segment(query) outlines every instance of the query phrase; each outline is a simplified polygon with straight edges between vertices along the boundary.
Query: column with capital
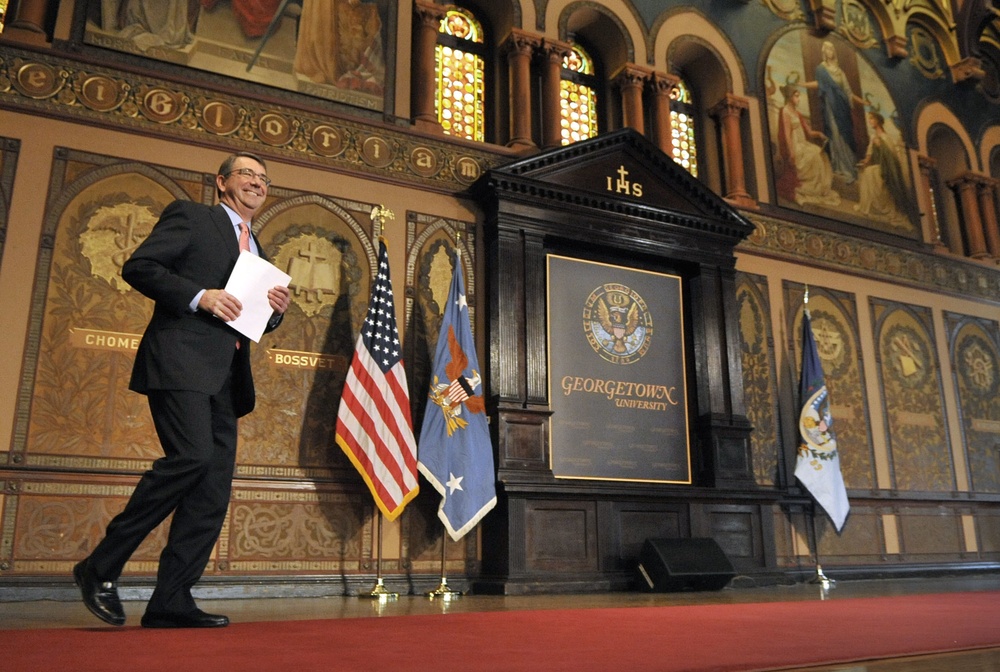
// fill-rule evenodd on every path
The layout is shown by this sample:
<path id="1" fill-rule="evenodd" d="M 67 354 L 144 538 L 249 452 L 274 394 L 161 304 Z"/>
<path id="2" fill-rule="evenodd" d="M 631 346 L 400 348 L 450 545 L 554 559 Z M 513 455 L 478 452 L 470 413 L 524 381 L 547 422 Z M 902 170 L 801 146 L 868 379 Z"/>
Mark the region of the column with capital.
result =
<path id="1" fill-rule="evenodd" d="M 424 130 L 443 132 L 435 107 L 435 99 L 437 83 L 436 76 L 436 52 L 437 38 L 441 21 L 444 16 L 444 8 L 417 1 L 414 6 L 415 31 L 413 49 L 412 116 L 415 127 Z"/>
<path id="2" fill-rule="evenodd" d="M 977 185 L 983 227 L 988 251 L 990 256 L 995 260 L 1000 260 L 1000 229 L 998 225 L 997 210 L 995 197 L 997 186 L 1000 181 L 982 176 Z"/>
<path id="3" fill-rule="evenodd" d="M 534 51 L 540 44 L 540 38 L 515 28 L 504 45 L 508 63 L 510 82 L 509 102 L 510 108 L 510 139 L 506 145 L 516 149 L 532 149 L 537 146 L 532 138 L 531 113 L 531 62 Z"/>
<path id="4" fill-rule="evenodd" d="M 49 44 L 50 38 L 45 29 L 45 20 L 50 11 L 50 5 L 56 4 L 56 0 L 21 0 L 16 3 L 14 16 L 5 22 L 7 27 L 3 34 L 5 38 L 13 39 L 40 45 Z"/>
<path id="5" fill-rule="evenodd" d="M 652 140 L 665 154 L 672 155 L 672 151 L 671 102 L 671 92 L 680 81 L 677 76 L 654 72 L 648 81 L 652 97 Z"/>
<path id="6" fill-rule="evenodd" d="M 948 182 L 948 186 L 955 191 L 960 204 L 963 228 L 968 246 L 968 256 L 978 259 L 988 256 L 979 207 L 976 195 L 978 176 L 972 173 L 966 173 Z M 957 252 L 954 243 L 949 239 L 949 246 L 953 252 L 962 253 L 961 240 L 959 236 Z"/>
<path id="7" fill-rule="evenodd" d="M 541 98 L 542 116 L 542 146 L 546 149 L 560 147 L 562 138 L 561 127 L 562 116 L 561 111 L 561 76 L 563 60 L 571 53 L 572 48 L 566 43 L 545 39 L 541 46 L 542 68 L 542 94 Z"/>
<path id="8" fill-rule="evenodd" d="M 722 100 L 710 112 L 720 121 L 723 151 L 726 169 L 725 174 L 726 199 L 738 207 L 756 208 L 757 204 L 747 191 L 745 184 L 744 155 L 741 128 L 741 118 L 744 111 L 748 109 L 749 104 L 746 99 L 727 93 Z"/>
<path id="9" fill-rule="evenodd" d="M 631 128 L 637 131 L 641 134 L 645 134 L 645 124 L 643 102 L 643 91 L 646 83 L 651 77 L 651 72 L 633 64 L 627 64 L 616 78 L 616 82 L 621 92 L 621 101 L 623 117 L 623 126 Z"/>

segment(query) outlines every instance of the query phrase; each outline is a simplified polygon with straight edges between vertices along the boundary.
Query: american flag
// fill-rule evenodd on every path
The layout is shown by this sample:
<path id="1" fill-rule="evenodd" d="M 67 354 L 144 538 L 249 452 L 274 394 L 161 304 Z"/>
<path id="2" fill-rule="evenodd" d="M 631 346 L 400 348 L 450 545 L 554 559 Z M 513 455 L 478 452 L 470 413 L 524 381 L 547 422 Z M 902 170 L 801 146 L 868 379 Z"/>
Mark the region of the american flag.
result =
<path id="1" fill-rule="evenodd" d="M 418 491 L 416 444 L 413 432 L 407 383 L 402 358 L 385 242 L 379 239 L 378 269 L 369 303 L 367 315 L 356 343 L 355 352 L 346 378 L 337 418 L 336 441 L 367 483 L 379 508 L 388 520 L 394 520 Z"/>

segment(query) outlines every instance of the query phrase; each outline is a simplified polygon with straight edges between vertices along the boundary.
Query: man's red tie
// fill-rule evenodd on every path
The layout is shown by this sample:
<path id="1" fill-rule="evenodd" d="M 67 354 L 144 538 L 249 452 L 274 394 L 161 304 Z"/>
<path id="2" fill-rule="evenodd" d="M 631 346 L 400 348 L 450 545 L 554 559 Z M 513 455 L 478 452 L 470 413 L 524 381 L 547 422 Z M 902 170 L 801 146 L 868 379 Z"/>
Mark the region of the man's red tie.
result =
<path id="1" fill-rule="evenodd" d="M 239 223 L 240 230 L 239 243 L 239 247 L 241 251 L 250 251 L 250 234 L 248 226 L 243 222 Z"/>

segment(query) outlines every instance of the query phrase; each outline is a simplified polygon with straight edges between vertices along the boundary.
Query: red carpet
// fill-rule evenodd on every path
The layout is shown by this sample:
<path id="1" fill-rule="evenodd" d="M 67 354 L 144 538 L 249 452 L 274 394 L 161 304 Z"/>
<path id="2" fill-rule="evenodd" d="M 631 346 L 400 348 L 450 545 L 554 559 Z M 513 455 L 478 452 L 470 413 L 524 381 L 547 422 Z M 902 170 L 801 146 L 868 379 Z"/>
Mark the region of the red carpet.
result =
<path id="1" fill-rule="evenodd" d="M 941 652 L 1000 645 L 1000 592 L 969 592 L 898 597 L 796 602 L 568 610 L 540 610 L 234 624 L 222 630 L 144 630 L 139 627 L 0 631 L 0 669 L 21 672 L 84 670 L 89 672 L 234 671 L 352 672 L 357 671 L 488 672 L 532 670 L 586 672 L 750 671 L 864 660 L 910 654 Z"/>

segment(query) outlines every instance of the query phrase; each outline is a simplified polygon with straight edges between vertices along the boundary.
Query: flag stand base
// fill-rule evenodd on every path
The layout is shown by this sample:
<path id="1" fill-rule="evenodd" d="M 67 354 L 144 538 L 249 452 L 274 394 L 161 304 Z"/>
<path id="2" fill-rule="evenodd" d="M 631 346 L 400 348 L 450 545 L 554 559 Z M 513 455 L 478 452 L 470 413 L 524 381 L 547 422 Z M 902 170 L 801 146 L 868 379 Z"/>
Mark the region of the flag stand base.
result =
<path id="1" fill-rule="evenodd" d="M 371 599 L 375 599 L 381 602 L 392 601 L 397 600 L 400 594 L 391 592 L 386 589 L 382 578 L 379 577 L 374 588 L 372 590 L 367 596 L 363 595 L 359 595 L 359 597 L 370 597 Z"/>
<path id="2" fill-rule="evenodd" d="M 446 552 L 447 540 L 444 534 L 442 534 L 441 571 L 440 585 L 433 591 L 427 593 L 427 597 L 431 599 L 439 599 L 443 601 L 450 601 L 456 599 L 462 595 L 461 591 L 454 590 L 448 586 L 446 575 Z"/>
<path id="3" fill-rule="evenodd" d="M 454 600 L 462 596 L 462 591 L 455 590 L 448 586 L 446 577 L 442 577 L 441 582 L 437 588 L 431 592 L 427 593 L 427 597 L 433 600 L 438 599 L 445 601 Z"/>
<path id="4" fill-rule="evenodd" d="M 381 574 L 383 533 L 382 516 L 380 512 L 376 518 L 377 530 L 377 549 L 376 566 L 377 570 L 376 583 L 374 589 L 366 596 L 381 603 L 397 600 L 399 596 L 398 593 L 391 592 L 386 589 L 383 578 Z M 362 593 L 358 597 L 366 597 Z"/>
<path id="5" fill-rule="evenodd" d="M 821 565 L 817 563 L 816 568 L 816 575 L 810 582 L 810 584 L 816 584 L 821 585 L 825 590 L 835 586 L 836 581 L 827 577 L 823 572 Z"/>

